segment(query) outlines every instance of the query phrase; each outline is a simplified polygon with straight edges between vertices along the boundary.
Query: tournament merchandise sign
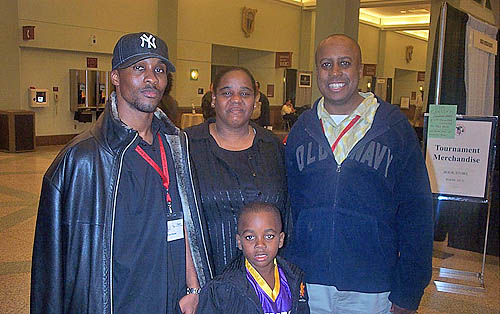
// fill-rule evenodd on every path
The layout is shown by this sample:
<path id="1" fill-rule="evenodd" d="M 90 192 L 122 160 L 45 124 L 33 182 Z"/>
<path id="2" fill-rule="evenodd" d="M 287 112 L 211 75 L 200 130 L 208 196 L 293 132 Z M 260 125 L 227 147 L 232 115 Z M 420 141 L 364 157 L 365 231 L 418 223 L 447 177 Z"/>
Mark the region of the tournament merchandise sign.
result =
<path id="1" fill-rule="evenodd" d="M 437 290 L 441 292 L 466 294 L 471 295 L 482 295 L 485 289 L 484 280 L 489 223 L 491 208 L 491 185 L 496 149 L 496 131 L 498 120 L 497 116 L 480 117 L 456 115 L 456 120 L 453 124 L 455 133 L 451 136 L 445 136 L 447 132 L 442 132 L 440 136 L 432 136 L 440 133 L 440 129 L 430 130 L 429 114 L 426 114 L 424 120 L 424 140 L 426 165 L 433 195 L 440 201 L 454 201 L 488 203 L 481 272 L 474 272 L 442 267 L 433 267 L 439 273 L 438 277 L 469 281 L 479 280 L 480 287 L 454 283 L 438 280 L 433 280 Z M 440 125 L 443 130 L 447 129 L 445 125 Z"/>
<path id="2" fill-rule="evenodd" d="M 488 176 L 490 172 L 493 160 L 491 156 L 492 152 L 494 132 L 496 125 L 496 117 L 477 117 L 457 116 L 454 138 L 427 138 L 426 145 L 426 164 L 428 171 L 432 192 L 435 194 L 476 198 L 487 199 Z"/>

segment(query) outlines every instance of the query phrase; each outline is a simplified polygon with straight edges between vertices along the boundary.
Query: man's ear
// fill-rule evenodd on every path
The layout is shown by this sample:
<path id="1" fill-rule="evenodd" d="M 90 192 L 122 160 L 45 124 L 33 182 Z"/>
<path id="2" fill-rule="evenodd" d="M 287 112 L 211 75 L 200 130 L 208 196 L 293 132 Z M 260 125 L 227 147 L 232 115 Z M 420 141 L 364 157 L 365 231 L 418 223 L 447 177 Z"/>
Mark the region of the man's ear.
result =
<path id="1" fill-rule="evenodd" d="M 280 232 L 279 239 L 279 247 L 277 248 L 282 248 L 284 243 L 285 235 L 285 233 L 284 232 Z"/>
<path id="2" fill-rule="evenodd" d="M 241 239 L 240 235 L 238 234 L 236 234 L 236 239 L 238 248 L 241 250 L 242 250 Z"/>
<path id="3" fill-rule="evenodd" d="M 119 83 L 120 81 L 119 70 L 117 69 L 113 70 L 112 70 L 110 74 L 111 79 L 111 83 L 115 86 L 119 86 L 120 85 Z"/>

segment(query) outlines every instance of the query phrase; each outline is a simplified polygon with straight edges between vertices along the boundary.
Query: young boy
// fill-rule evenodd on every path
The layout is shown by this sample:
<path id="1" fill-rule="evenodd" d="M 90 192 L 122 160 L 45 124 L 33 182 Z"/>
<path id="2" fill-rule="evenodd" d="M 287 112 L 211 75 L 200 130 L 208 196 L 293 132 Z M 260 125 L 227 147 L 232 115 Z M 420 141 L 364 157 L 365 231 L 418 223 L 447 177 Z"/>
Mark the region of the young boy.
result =
<path id="1" fill-rule="evenodd" d="M 282 231 L 282 224 L 279 210 L 271 204 L 258 202 L 248 204 L 241 209 L 238 216 L 238 232 L 236 238 L 239 249 L 243 251 L 243 256 L 236 257 L 226 268 L 222 274 L 210 282 L 202 289 L 197 313 L 224 313 L 247 314 L 257 313 L 271 314 L 296 314 L 309 313 L 308 298 L 304 281 L 304 273 L 297 267 L 277 256 L 278 249 L 282 247 L 285 235 Z"/>

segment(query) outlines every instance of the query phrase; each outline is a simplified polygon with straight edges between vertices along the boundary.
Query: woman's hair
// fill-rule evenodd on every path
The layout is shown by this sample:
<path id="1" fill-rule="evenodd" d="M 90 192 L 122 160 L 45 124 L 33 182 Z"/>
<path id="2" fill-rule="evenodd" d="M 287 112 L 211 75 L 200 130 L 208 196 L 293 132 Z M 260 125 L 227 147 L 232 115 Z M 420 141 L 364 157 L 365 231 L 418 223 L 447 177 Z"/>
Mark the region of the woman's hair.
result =
<path id="1" fill-rule="evenodd" d="M 228 73 L 235 71 L 242 71 L 247 74 L 250 79 L 252 84 L 252 88 L 254 92 L 255 95 L 256 93 L 256 87 L 255 89 L 256 82 L 253 76 L 248 69 L 244 68 L 245 67 L 234 66 L 230 66 L 222 69 L 216 76 L 213 82 L 213 90 L 215 94 L 216 92 L 218 87 L 223 77 Z"/>

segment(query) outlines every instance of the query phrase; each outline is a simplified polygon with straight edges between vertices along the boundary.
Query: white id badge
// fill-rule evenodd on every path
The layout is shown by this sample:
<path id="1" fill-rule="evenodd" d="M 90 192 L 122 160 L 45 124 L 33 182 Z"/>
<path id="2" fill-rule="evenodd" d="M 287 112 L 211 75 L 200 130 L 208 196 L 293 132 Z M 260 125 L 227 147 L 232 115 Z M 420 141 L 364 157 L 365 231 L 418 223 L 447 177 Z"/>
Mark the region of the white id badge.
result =
<path id="1" fill-rule="evenodd" d="M 167 222 L 167 232 L 168 232 L 167 236 L 167 240 L 168 242 L 184 238 L 183 218 L 179 219 L 173 220 Z"/>

